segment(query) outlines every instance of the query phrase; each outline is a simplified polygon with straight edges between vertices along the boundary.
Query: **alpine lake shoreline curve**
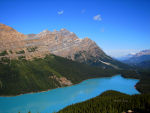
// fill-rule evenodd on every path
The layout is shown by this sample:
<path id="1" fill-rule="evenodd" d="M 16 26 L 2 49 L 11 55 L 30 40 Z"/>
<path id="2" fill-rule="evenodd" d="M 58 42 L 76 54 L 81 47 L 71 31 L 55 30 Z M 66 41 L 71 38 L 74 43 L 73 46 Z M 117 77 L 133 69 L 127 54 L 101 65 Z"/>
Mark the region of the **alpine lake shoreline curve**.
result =
<path id="1" fill-rule="evenodd" d="M 115 75 L 111 77 L 104 77 L 89 79 L 83 81 L 77 84 L 70 86 L 58 88 L 46 91 L 36 93 L 32 93 L 22 94 L 17 96 L 9 97 L 0 97 L 0 106 L 4 106 L 1 110 L 0 109 L 0 113 L 10 113 L 8 112 L 15 113 L 17 112 L 26 113 L 30 110 L 33 113 L 41 112 L 42 113 L 48 112 L 50 113 L 57 112 L 62 109 L 70 105 L 88 100 L 95 97 L 108 90 L 114 90 L 127 94 L 131 95 L 136 94 L 141 94 L 133 87 L 140 81 L 137 79 L 131 79 L 125 78 L 120 75 Z M 6 103 L 9 107 L 5 107 Z M 21 99 L 22 97 L 22 101 Z"/>

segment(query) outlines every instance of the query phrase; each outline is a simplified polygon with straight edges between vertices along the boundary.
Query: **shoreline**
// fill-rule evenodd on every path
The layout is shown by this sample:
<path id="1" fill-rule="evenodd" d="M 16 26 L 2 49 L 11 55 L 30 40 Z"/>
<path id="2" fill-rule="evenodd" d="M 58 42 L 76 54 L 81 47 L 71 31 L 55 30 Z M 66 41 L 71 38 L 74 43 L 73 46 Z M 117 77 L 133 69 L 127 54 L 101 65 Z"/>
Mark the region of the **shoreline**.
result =
<path id="1" fill-rule="evenodd" d="M 115 75 L 104 77 L 98 77 L 86 79 L 78 83 L 70 85 L 71 86 L 56 87 L 58 88 L 48 89 L 40 91 L 35 91 L 23 93 L 15 95 L 7 95 L 9 96 L 6 95 L 2 96 L 4 95 L 0 95 L 0 97 L 14 97 L 23 95 L 28 94 L 40 93 L 45 92 L 59 88 L 69 87 L 75 85 L 77 85 L 85 81 L 90 79 L 103 78 L 107 78 L 119 75 L 123 77 L 124 78 L 130 79 L 134 79 L 139 80 L 136 84 L 135 87 L 139 81 L 140 83 L 140 79 L 132 78 L 128 78 L 121 75 L 123 74 L 115 74 Z M 141 93 L 136 87 L 134 88 Z"/>

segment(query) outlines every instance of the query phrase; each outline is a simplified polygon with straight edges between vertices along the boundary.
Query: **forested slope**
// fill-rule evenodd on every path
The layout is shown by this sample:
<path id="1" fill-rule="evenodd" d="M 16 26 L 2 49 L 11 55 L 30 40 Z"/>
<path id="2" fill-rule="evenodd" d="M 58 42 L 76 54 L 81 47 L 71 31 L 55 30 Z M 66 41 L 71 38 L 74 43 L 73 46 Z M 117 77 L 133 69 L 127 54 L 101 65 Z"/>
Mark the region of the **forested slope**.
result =
<path id="1" fill-rule="evenodd" d="M 124 94 L 119 92 L 113 91 L 107 91 L 94 98 L 81 103 L 78 103 L 67 107 L 59 111 L 58 113 L 117 113 L 128 112 L 126 111 L 131 110 L 135 112 L 133 113 L 149 113 L 150 111 L 150 94 L 132 95 L 132 96 Z"/>
<path id="2" fill-rule="evenodd" d="M 59 78 L 64 77 L 68 80 L 72 82 L 72 84 L 75 84 L 89 78 L 102 77 L 111 76 L 116 74 L 119 73 L 118 70 L 110 69 L 103 69 L 99 67 L 94 67 L 76 62 L 60 57 L 53 55 L 47 55 L 44 59 L 38 58 L 33 59 L 35 60 L 26 60 L 22 59 L 18 60 L 14 60 L 4 59 L 0 61 L 0 95 L 14 95 L 23 93 L 41 91 L 55 88 L 64 86 L 66 85 L 61 85 L 58 79 L 54 79 L 55 77 Z"/>

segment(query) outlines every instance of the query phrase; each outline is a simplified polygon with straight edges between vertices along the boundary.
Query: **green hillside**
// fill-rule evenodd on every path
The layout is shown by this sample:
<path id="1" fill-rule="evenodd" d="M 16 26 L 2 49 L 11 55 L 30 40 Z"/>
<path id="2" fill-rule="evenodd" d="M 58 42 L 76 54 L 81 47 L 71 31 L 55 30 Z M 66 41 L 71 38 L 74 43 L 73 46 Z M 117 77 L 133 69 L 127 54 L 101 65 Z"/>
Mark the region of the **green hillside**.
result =
<path id="1" fill-rule="evenodd" d="M 139 78 L 140 82 L 137 84 L 137 88 L 140 92 L 145 93 L 149 92 L 150 85 L 149 83 L 149 76 L 142 77 L 146 73 L 142 72 L 141 72 L 139 76 L 135 71 L 131 70 L 120 70 L 108 68 L 104 69 L 103 67 L 96 66 L 92 66 L 69 60 L 65 58 L 53 55 L 48 55 L 44 58 L 36 58 L 32 60 L 25 60 L 21 57 L 20 60 L 10 60 L 6 58 L 1 59 L 0 64 L 0 95 L 15 95 L 24 93 L 42 91 L 59 87 L 62 87 L 66 85 L 61 85 L 57 80 L 52 78 L 55 74 L 55 76 L 59 77 L 57 78 L 64 77 L 68 80 L 69 80 L 74 84 L 79 83 L 84 80 L 86 79 L 100 77 L 105 77 L 112 76 L 116 74 L 121 74 L 125 77 L 132 78 Z"/>
<path id="2" fill-rule="evenodd" d="M 86 79 L 91 78 L 100 77 L 111 76 L 115 74 L 120 73 L 116 70 L 112 69 L 103 69 L 99 67 L 94 67 L 76 62 L 60 57 L 53 55 L 49 55 L 42 59 L 37 59 L 37 58 L 31 61 L 23 60 L 25 59 L 16 60 L 2 59 L 0 63 L 0 95 L 15 95 L 23 93 L 41 91 L 56 88 L 61 86 L 57 80 L 51 78 L 51 76 L 55 75 L 58 77 L 65 77 L 69 80 L 74 84 L 78 83 Z"/>
<path id="3" fill-rule="evenodd" d="M 78 104 L 71 105 L 59 111 L 58 113 L 123 113 L 128 112 L 126 111 L 130 110 L 134 111 L 134 113 L 149 113 L 150 111 L 150 94 L 132 95 L 132 96 L 124 94 L 119 92 L 113 91 L 107 91 L 94 98 L 81 103 L 76 103 Z"/>

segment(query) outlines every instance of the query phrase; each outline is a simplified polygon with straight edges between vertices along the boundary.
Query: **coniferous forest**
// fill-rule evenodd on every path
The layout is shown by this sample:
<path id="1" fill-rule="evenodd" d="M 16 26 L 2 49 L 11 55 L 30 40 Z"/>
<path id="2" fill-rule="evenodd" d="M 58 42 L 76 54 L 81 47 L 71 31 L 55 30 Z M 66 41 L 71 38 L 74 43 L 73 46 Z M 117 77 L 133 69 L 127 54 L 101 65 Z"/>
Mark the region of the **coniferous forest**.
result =
<path id="1" fill-rule="evenodd" d="M 149 113 L 150 111 L 150 94 L 143 94 L 129 95 L 115 91 L 111 90 L 104 92 L 100 95 L 98 96 L 83 102 L 74 104 L 66 107 L 58 112 L 56 113 Z M 32 113 L 32 111 L 27 112 L 30 113 Z M 20 111 L 19 113 L 21 113 Z"/>
<path id="2" fill-rule="evenodd" d="M 149 113 L 150 111 L 150 94 L 148 94 L 132 95 L 133 96 L 128 95 L 115 91 L 107 91 L 92 99 L 79 103 L 72 105 L 69 106 L 59 111 L 58 113 L 127 113 L 131 111 L 133 112 L 131 113 Z"/>
<path id="3" fill-rule="evenodd" d="M 41 91 L 49 89 L 51 89 L 56 88 L 61 85 L 55 80 L 50 78 L 51 76 L 55 75 L 59 77 L 65 77 L 69 80 L 71 80 L 73 84 L 76 84 L 81 82 L 84 80 L 92 78 L 101 77 L 109 77 L 121 73 L 127 75 L 126 77 L 130 77 L 130 75 L 136 75 L 136 74 L 132 69 L 131 71 L 110 69 L 104 69 L 100 67 L 96 67 L 80 63 L 61 57 L 53 55 L 48 55 L 44 58 L 35 58 L 34 60 L 30 61 L 24 59 L 16 60 L 11 60 L 7 59 L 3 60 L 0 60 L 0 87 L 1 87 L 0 91 L 0 95 L 16 95 L 24 93 Z M 15 80 L 15 85 L 14 83 Z"/>

